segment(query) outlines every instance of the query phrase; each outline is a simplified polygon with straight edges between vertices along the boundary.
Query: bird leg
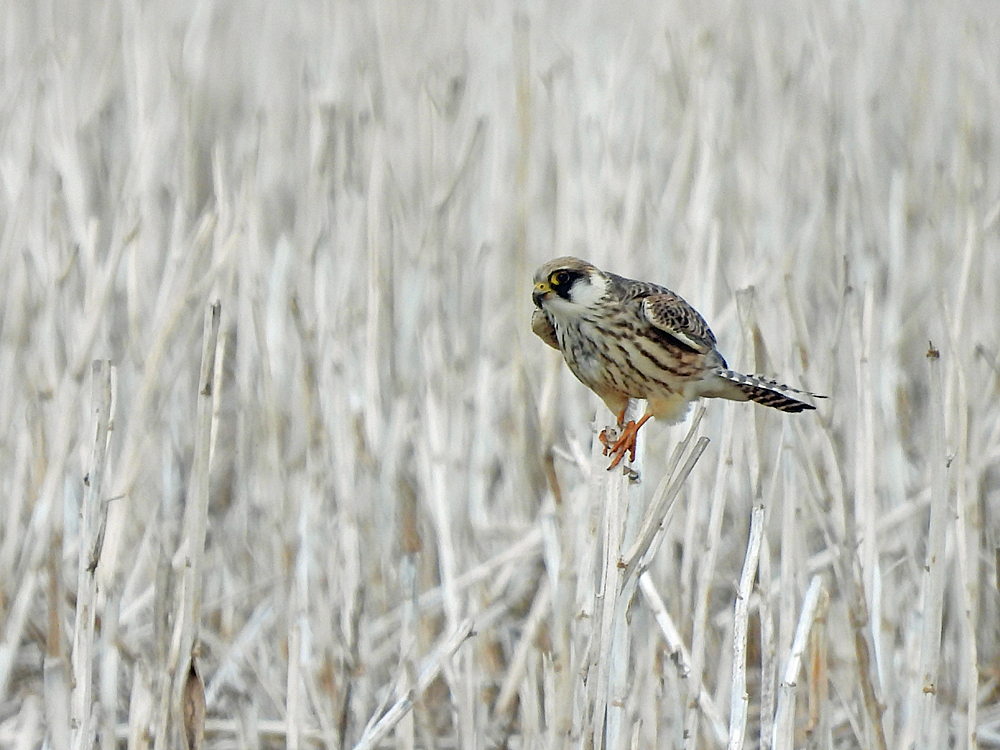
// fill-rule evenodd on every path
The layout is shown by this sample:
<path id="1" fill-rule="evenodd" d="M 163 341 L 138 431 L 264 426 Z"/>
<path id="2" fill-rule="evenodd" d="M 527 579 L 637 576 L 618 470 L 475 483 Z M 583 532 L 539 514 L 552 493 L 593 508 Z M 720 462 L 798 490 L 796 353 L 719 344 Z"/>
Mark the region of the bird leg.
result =
<path id="1" fill-rule="evenodd" d="M 641 427 L 652 415 L 647 413 L 637 422 L 630 420 L 625 426 L 622 434 L 612 446 L 605 443 L 605 455 L 610 455 L 613 459 L 607 470 L 614 469 L 628 452 L 630 462 L 634 461 L 637 442 L 637 433 Z"/>
<path id="2" fill-rule="evenodd" d="M 606 456 L 610 453 L 613 443 L 618 438 L 618 433 L 623 429 L 626 413 L 629 405 L 627 400 L 625 406 L 617 413 L 617 430 L 609 433 L 607 429 L 602 430 L 598 437 L 604 448 L 603 454 Z"/>

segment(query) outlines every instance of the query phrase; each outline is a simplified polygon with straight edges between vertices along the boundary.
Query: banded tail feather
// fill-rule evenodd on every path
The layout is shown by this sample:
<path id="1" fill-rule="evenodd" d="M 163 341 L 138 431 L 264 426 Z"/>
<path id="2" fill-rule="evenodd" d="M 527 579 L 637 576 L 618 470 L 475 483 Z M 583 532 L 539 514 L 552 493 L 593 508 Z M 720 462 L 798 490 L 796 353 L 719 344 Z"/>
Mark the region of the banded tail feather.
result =
<path id="1" fill-rule="evenodd" d="M 716 372 L 733 385 L 747 400 L 788 413 L 796 413 L 808 410 L 815 410 L 816 406 L 810 403 L 806 399 L 825 397 L 791 387 L 760 375 L 747 375 L 726 369 L 721 369 Z"/>

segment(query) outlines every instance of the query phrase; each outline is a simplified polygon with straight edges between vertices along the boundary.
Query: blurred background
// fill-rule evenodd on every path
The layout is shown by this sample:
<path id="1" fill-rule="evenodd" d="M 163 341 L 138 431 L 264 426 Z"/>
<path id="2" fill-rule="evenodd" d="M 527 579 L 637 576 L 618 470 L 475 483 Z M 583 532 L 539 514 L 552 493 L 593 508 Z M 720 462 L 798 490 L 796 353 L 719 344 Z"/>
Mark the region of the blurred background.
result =
<path id="1" fill-rule="evenodd" d="M 576 621 L 565 665 L 546 644 L 546 623 L 586 610 L 594 589 L 539 600 L 541 582 L 567 567 L 594 565 L 603 465 L 590 460 L 592 437 L 612 416 L 529 330 L 531 275 L 542 262 L 565 253 L 675 289 L 706 316 L 730 365 L 829 396 L 816 414 L 785 415 L 714 401 L 700 430 L 711 439 L 652 572 L 689 639 L 710 495 L 726 495 L 704 649 L 726 650 L 751 504 L 766 503 L 782 661 L 807 581 L 858 533 L 877 689 L 888 747 L 1000 746 L 998 568 L 1000 512 L 1000 6 L 989 2 L 646 3 L 358 2 L 6 2 L 0 27 L 0 477 L 0 745 L 59 747 L 54 693 L 42 665 L 70 663 L 84 499 L 94 438 L 91 360 L 112 361 L 114 405 L 102 496 L 106 527 L 95 564 L 98 623 L 94 697 L 102 746 L 146 746 L 159 712 L 193 475 L 204 311 L 221 302 L 199 652 L 211 747 L 354 746 L 442 639 L 471 617 L 477 628 L 388 741 L 404 747 L 553 747 L 553 733 L 574 747 L 586 722 L 556 700 L 553 677 L 587 649 L 588 624 Z M 683 685 L 637 600 L 633 726 L 638 747 L 681 747 Z M 948 508 L 941 679 L 933 696 L 934 737 L 921 736 L 922 677 L 916 670 L 933 466 L 948 472 L 938 495 Z M 829 711 L 816 747 L 872 747 L 841 580 L 831 574 Z M 642 496 L 648 499 L 686 425 L 667 427 L 644 427 Z M 728 660 L 705 669 L 706 684 L 720 706 L 729 700 Z M 561 525 L 562 547 L 538 532 L 547 516 Z"/>

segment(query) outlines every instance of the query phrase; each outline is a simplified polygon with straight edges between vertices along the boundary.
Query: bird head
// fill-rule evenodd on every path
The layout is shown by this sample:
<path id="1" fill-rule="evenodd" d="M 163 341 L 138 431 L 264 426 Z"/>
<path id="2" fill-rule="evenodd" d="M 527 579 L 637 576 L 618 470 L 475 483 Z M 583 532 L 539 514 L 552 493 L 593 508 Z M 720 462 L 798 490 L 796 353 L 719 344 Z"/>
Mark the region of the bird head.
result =
<path id="1" fill-rule="evenodd" d="M 538 269 L 535 275 L 532 297 L 535 306 L 558 316 L 567 316 L 578 315 L 590 310 L 604 297 L 607 291 L 607 278 L 599 269 L 587 262 L 573 257 L 561 257 L 548 262 Z"/>

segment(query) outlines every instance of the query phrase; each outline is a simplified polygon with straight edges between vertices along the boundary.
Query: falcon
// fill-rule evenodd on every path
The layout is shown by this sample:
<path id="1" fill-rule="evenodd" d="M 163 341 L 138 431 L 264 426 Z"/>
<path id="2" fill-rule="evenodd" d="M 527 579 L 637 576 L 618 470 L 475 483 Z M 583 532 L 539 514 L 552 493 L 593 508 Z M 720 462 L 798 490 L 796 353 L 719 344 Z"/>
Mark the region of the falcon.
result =
<path id="1" fill-rule="evenodd" d="M 613 458 L 608 470 L 615 468 L 628 453 L 634 462 L 638 430 L 653 416 L 671 425 L 682 420 L 693 402 L 700 398 L 722 398 L 737 401 L 752 401 L 781 411 L 795 413 L 816 408 L 808 399 L 823 398 L 756 375 L 745 375 L 731 370 L 716 347 L 717 339 L 701 315 L 681 297 L 663 286 L 614 275 L 575 257 L 559 257 L 541 266 L 534 276 L 532 330 L 548 345 L 560 351 L 573 374 L 600 397 L 617 418 L 617 431 L 614 439 L 604 431 L 599 435 L 606 456 Z M 624 421 L 630 399 L 646 399 L 647 409 L 638 421 Z"/>

